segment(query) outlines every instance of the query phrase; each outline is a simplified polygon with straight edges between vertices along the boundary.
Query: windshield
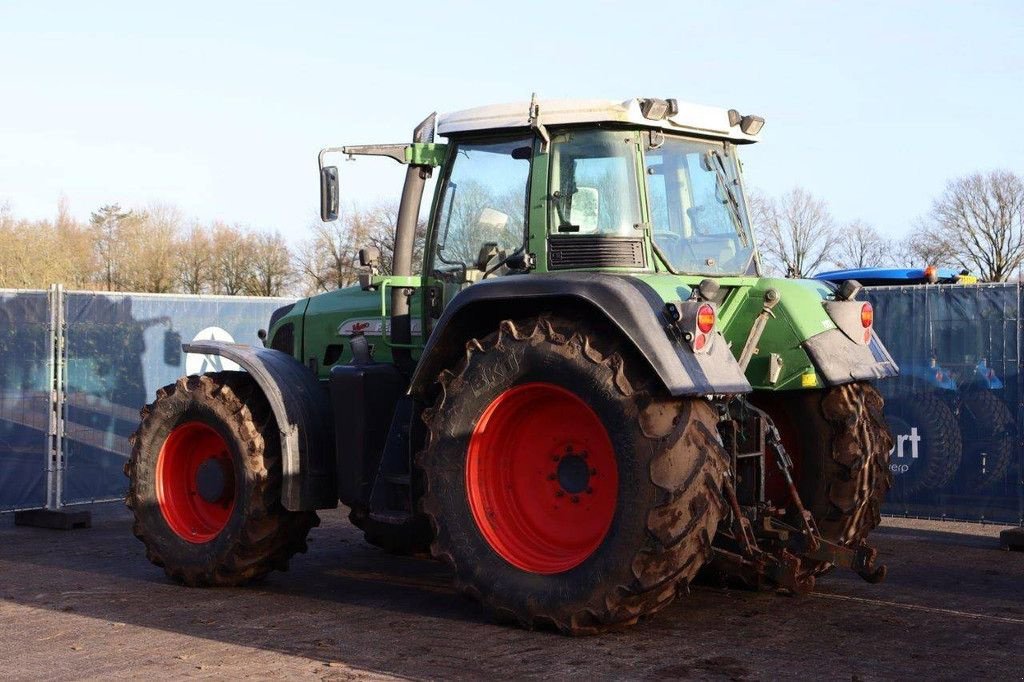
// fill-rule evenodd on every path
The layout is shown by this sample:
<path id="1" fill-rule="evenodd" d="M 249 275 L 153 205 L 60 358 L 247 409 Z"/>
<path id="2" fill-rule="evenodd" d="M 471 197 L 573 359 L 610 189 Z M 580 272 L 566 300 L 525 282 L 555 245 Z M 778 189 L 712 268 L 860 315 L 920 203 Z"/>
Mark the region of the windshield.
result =
<path id="1" fill-rule="evenodd" d="M 645 153 L 645 160 L 651 227 L 655 244 L 674 270 L 694 274 L 754 274 L 754 244 L 749 232 L 734 152 L 728 153 L 724 144 L 666 137 L 656 141 Z"/>

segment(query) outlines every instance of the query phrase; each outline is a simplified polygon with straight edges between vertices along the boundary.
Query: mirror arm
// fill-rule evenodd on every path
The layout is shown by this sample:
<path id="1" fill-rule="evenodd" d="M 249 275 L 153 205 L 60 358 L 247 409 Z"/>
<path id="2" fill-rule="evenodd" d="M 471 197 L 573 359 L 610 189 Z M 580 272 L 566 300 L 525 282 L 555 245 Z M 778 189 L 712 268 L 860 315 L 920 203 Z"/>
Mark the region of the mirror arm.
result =
<path id="1" fill-rule="evenodd" d="M 368 156 L 382 156 L 390 158 L 404 165 L 408 163 L 408 152 L 409 144 L 386 144 L 352 145 L 337 147 L 330 147 L 322 149 L 319 153 L 318 160 L 322 169 L 325 157 L 329 153 L 340 153 L 352 157 L 357 155 Z"/>

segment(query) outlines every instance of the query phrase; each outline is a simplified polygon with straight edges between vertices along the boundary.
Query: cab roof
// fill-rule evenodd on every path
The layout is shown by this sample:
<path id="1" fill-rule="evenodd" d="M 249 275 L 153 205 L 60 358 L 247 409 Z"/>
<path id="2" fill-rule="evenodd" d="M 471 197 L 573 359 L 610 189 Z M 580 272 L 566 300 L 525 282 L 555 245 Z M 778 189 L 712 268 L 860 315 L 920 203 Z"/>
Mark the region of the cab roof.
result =
<path id="1" fill-rule="evenodd" d="M 727 139 L 736 143 L 752 143 L 759 141 L 759 136 L 742 133 L 739 124 L 730 125 L 730 110 L 678 101 L 678 113 L 659 120 L 646 118 L 641 111 L 641 97 L 620 101 L 593 99 L 564 99 L 536 100 L 540 123 L 549 126 L 583 123 L 618 123 L 641 127 Z M 483 106 L 440 115 L 437 124 L 438 134 L 446 136 L 469 131 L 526 128 L 530 126 L 531 101 Z"/>

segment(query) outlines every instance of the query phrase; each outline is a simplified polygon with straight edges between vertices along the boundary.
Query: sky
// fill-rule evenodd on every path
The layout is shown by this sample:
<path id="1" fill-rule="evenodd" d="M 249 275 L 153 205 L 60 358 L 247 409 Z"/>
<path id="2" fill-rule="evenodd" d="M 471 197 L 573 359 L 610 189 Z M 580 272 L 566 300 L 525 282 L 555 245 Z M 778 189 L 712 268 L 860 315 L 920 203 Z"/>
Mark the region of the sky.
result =
<path id="1" fill-rule="evenodd" d="M 190 217 L 279 231 L 295 242 L 304 237 L 318 210 L 317 153 L 322 146 L 406 141 L 426 114 L 538 96 L 604 98 L 669 97 L 759 114 L 767 119 L 760 144 L 742 149 L 747 185 L 774 196 L 800 185 L 828 202 L 837 221 L 865 220 L 892 238 L 904 234 L 951 178 L 1001 167 L 1024 176 L 1024 2 L 635 2 L 357 2 L 51 2 L 0 0 L 0 202 L 27 219 L 53 216 L 61 194 L 68 198 L 72 213 L 83 220 L 104 203 L 135 207 L 157 202 L 174 204 Z M 403 169 L 385 158 L 339 163 L 343 199 L 367 204 L 399 195 Z"/>

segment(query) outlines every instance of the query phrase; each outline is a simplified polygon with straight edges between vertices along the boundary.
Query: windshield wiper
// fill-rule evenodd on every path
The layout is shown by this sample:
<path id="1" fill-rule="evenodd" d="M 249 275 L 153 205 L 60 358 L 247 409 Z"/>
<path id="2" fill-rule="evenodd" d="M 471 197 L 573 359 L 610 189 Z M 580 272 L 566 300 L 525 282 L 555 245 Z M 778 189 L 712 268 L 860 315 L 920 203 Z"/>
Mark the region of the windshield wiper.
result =
<path id="1" fill-rule="evenodd" d="M 716 162 L 714 169 L 717 176 L 725 192 L 728 205 L 734 221 L 735 229 L 743 247 L 748 247 L 748 236 L 745 231 L 741 214 L 740 206 L 738 201 L 730 186 L 733 181 L 729 178 L 722 155 L 716 150 L 712 150 L 711 155 Z"/>

